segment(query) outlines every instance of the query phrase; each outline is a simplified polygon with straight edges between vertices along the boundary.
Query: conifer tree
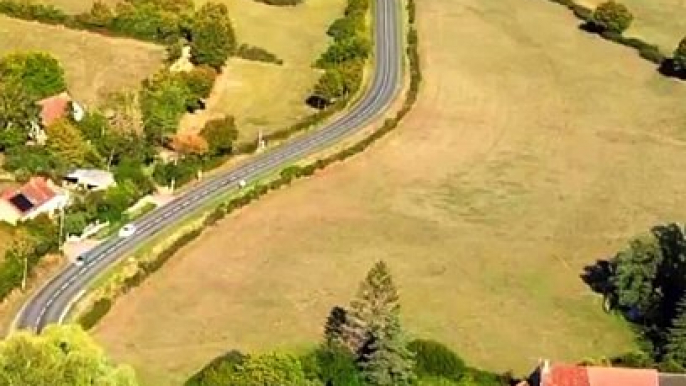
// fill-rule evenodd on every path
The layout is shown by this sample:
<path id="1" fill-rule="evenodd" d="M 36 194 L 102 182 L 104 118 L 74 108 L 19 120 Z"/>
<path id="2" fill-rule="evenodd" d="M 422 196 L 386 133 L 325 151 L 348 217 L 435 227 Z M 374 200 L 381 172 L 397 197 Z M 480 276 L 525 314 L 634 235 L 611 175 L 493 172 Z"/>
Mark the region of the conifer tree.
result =
<path id="1" fill-rule="evenodd" d="M 360 286 L 356 298 L 352 301 L 343 330 L 345 345 L 355 353 L 359 353 L 361 348 L 369 340 L 371 331 L 383 331 L 391 315 L 399 311 L 399 299 L 397 291 L 387 266 L 384 261 L 379 261 L 373 266 Z"/>
<path id="2" fill-rule="evenodd" d="M 376 328 L 370 333 L 371 338 L 364 347 L 360 364 L 363 377 L 370 386 L 402 386 L 414 384 L 414 364 L 413 355 L 408 348 L 408 343 L 402 330 L 397 311 L 393 311 L 386 317 L 382 328 Z"/>
<path id="3" fill-rule="evenodd" d="M 681 300 L 678 307 L 678 315 L 673 322 L 668 334 L 667 343 L 665 346 L 665 359 L 685 368 L 686 366 L 686 294 Z"/>

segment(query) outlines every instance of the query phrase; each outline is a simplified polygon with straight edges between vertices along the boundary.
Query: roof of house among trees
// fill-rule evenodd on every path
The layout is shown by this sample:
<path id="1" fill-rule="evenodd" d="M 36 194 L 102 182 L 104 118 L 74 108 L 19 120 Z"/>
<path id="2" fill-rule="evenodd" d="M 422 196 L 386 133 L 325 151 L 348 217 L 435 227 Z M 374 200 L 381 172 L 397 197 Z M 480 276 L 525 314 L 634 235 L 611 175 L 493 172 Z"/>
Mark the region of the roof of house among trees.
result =
<path id="1" fill-rule="evenodd" d="M 69 105 L 72 100 L 67 92 L 62 92 L 62 93 L 46 98 L 37 102 L 41 109 L 40 113 L 41 123 L 44 126 L 49 126 L 56 121 L 64 117 L 68 110 Z"/>
<path id="2" fill-rule="evenodd" d="M 53 188 L 49 186 L 47 178 L 41 177 L 32 177 L 26 184 L 17 189 L 13 189 L 5 190 L 0 197 L 4 200 L 8 201 L 18 211 L 23 214 L 27 213 L 35 208 L 40 206 L 47 202 L 57 195 L 57 193 Z"/>
<path id="3" fill-rule="evenodd" d="M 528 381 L 529 386 L 686 386 L 686 374 L 672 374 L 660 373 L 654 369 L 639 369 L 612 367 L 582 366 L 564 364 L 550 364 L 546 362 L 537 368 Z"/>

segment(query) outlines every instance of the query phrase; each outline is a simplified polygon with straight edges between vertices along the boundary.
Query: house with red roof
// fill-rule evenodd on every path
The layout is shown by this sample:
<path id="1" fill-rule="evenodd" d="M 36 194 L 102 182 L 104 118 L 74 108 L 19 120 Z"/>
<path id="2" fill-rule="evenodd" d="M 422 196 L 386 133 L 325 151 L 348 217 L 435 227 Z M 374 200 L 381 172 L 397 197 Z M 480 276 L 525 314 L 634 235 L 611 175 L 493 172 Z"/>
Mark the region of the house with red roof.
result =
<path id="1" fill-rule="evenodd" d="M 63 191 L 48 179 L 44 177 L 32 177 L 27 183 L 18 188 L 5 190 L 0 195 L 0 221 L 4 221 L 13 225 L 19 222 L 34 218 L 42 214 L 53 215 L 58 211 L 64 208 L 69 203 L 69 197 L 66 191 Z"/>
<path id="2" fill-rule="evenodd" d="M 593 366 L 582 366 L 558 363 L 551 365 L 549 361 L 543 361 L 532 374 L 527 381 L 523 382 L 520 386 L 686 386 L 686 374 L 673 374 L 661 373 L 654 369 L 641 369 Z"/>
<path id="3" fill-rule="evenodd" d="M 46 137 L 44 129 L 59 120 L 70 116 L 76 121 L 83 119 L 85 112 L 82 106 L 75 102 L 67 92 L 63 92 L 36 102 L 40 109 L 39 113 L 40 123 L 33 122 L 31 136 L 34 141 L 39 144 L 44 144 Z"/>

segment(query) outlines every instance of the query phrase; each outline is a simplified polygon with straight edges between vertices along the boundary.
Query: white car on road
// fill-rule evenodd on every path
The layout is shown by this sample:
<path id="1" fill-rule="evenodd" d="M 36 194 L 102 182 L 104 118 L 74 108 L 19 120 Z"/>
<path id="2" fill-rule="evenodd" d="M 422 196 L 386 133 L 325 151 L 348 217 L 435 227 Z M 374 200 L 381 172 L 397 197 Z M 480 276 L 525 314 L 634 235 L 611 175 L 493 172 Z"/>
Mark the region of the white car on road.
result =
<path id="1" fill-rule="evenodd" d="M 131 224 L 126 224 L 120 229 L 118 233 L 120 237 L 124 238 L 132 236 L 136 231 L 136 229 L 135 225 Z"/>
<path id="2" fill-rule="evenodd" d="M 78 266 L 82 266 L 85 262 L 85 258 L 83 255 L 79 255 L 75 258 L 74 263 L 74 265 Z"/>

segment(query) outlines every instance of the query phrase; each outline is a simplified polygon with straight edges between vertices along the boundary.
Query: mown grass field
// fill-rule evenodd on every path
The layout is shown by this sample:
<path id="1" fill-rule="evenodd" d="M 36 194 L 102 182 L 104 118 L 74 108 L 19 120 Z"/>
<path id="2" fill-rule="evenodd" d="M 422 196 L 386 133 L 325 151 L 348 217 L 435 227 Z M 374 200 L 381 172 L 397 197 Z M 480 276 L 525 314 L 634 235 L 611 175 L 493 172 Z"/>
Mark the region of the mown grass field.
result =
<path id="1" fill-rule="evenodd" d="M 165 54 L 164 47 L 127 39 L 109 38 L 87 32 L 70 30 L 57 26 L 52 26 L 18 20 L 0 16 L 0 56 L 15 51 L 43 51 L 54 55 L 61 63 L 65 70 L 68 87 L 75 98 L 87 104 L 97 103 L 108 93 L 139 87 L 141 80 L 152 74 L 161 66 Z"/>
<path id="2" fill-rule="evenodd" d="M 676 47 L 678 43 L 686 34 L 686 20 L 676 15 L 682 15 L 686 13 L 686 2 L 683 0 L 620 0 L 634 13 L 634 22 L 630 28 L 626 33 L 627 35 L 640 37 L 649 42 L 658 45 L 667 53 L 671 54 Z M 579 3 L 593 8 L 605 0 L 579 0 Z"/>
<path id="3" fill-rule="evenodd" d="M 295 7 L 282 7 L 270 6 L 250 0 L 225 0 L 230 9 L 239 42 L 262 47 L 275 54 L 284 61 L 284 66 L 235 59 L 231 59 L 227 65 L 225 71 L 216 84 L 206 110 L 202 113 L 185 117 L 182 129 L 198 129 L 206 119 L 227 114 L 235 115 L 242 140 L 253 140 L 261 129 L 265 134 L 285 127 L 314 112 L 304 103 L 320 74 L 310 66 L 327 47 L 329 40 L 325 32 L 331 22 L 342 15 L 346 0 L 309 0 Z"/>
<path id="4" fill-rule="evenodd" d="M 578 278 L 584 266 L 614 253 L 631 237 L 658 222 L 686 218 L 681 198 L 686 194 L 686 115 L 683 110 L 686 83 L 659 76 L 652 65 L 624 48 L 569 27 L 576 21 L 565 8 L 543 1 L 425 0 L 418 4 L 424 81 L 418 104 L 396 132 L 361 156 L 271 195 L 219 224 L 182 252 L 142 286 L 123 297 L 93 333 L 118 360 L 133 364 L 148 385 L 176 385 L 212 358 L 230 349 L 259 350 L 302 347 L 320 339 L 323 320 L 332 306 L 349 302 L 361 278 L 376 259 L 387 259 L 400 287 L 405 327 L 414 335 L 442 340 L 454 347 L 472 364 L 495 370 L 528 371 L 540 357 L 569 361 L 620 353 L 632 347 L 633 335 L 621 321 L 602 312 L 599 299 Z"/>

